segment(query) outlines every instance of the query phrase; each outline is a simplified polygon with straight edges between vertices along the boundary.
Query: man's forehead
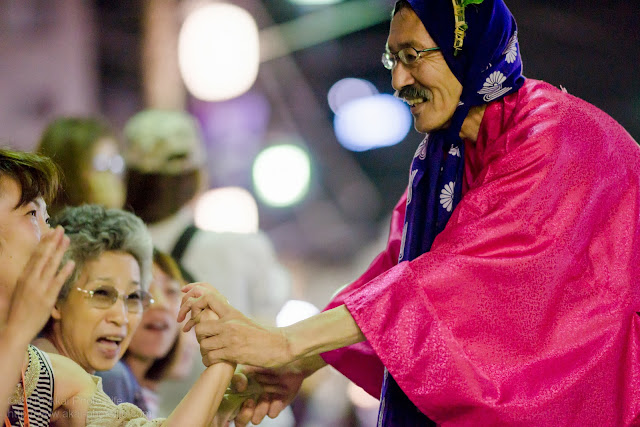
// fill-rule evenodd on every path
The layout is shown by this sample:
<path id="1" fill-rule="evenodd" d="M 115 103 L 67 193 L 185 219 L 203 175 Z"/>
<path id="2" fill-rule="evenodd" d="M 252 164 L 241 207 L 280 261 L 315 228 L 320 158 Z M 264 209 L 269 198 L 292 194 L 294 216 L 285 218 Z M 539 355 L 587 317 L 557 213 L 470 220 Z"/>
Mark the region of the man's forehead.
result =
<path id="1" fill-rule="evenodd" d="M 393 17 L 391 21 L 390 29 L 386 44 L 387 49 L 396 51 L 408 47 L 424 48 L 431 47 L 436 47 L 437 45 L 433 39 L 429 34 L 421 21 L 414 11 L 408 8 L 405 8 L 398 11 Z"/>

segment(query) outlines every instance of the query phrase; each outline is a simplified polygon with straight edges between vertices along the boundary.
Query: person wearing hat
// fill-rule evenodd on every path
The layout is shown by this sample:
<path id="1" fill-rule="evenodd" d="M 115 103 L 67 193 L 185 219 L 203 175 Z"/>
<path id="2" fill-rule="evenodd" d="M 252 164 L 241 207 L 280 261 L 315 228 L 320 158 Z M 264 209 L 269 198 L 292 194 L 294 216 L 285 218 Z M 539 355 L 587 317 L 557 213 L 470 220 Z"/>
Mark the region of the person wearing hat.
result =
<path id="1" fill-rule="evenodd" d="M 222 288 L 231 302 L 247 312 L 264 320 L 273 320 L 289 294 L 290 286 L 288 274 L 278 261 L 272 244 L 263 232 L 243 234 L 235 233 L 219 233 L 202 230 L 194 226 L 194 203 L 203 190 L 207 190 L 206 152 L 198 124 L 190 114 L 181 111 L 159 110 L 145 110 L 133 116 L 125 125 L 125 159 L 127 170 L 127 199 L 125 205 L 139 216 L 147 224 L 155 246 L 164 252 L 171 253 L 180 265 L 187 281 L 208 281 Z"/>
<path id="2" fill-rule="evenodd" d="M 203 281 L 213 283 L 224 292 L 230 302 L 255 318 L 269 324 L 275 324 L 275 317 L 290 295 L 291 284 L 288 273 L 278 260 L 274 249 L 266 234 L 261 231 L 249 234 L 213 232 L 197 228 L 194 221 L 194 204 L 200 194 L 207 189 L 206 152 L 199 126 L 194 117 L 182 111 L 149 109 L 137 113 L 126 122 L 124 129 L 127 197 L 125 207 L 131 210 L 146 223 L 155 247 L 171 255 L 179 264 L 186 282 Z M 159 389 L 161 415 L 171 410 L 182 398 L 204 367 L 196 349 L 193 368 L 189 369 L 187 363 L 179 364 L 175 379 L 163 382 Z M 277 425 L 286 426 L 291 425 L 292 414 L 288 411 L 286 422 L 283 416 Z"/>
<path id="3" fill-rule="evenodd" d="M 383 64 L 390 70 L 396 94 L 410 105 L 417 131 L 427 134 L 412 159 L 408 188 L 394 210 L 387 247 L 360 278 L 340 291 L 322 313 L 291 326 L 277 329 L 260 326 L 229 304 L 219 292 L 205 285 L 190 285 L 180 315 L 198 315 L 203 308 L 215 311 L 221 319 L 204 323 L 192 318 L 206 363 L 224 360 L 281 370 L 268 370 L 270 386 L 262 402 L 239 416 L 257 422 L 267 413 L 272 416 L 295 395 L 298 380 L 328 363 L 380 400 L 378 426 L 457 425 L 637 425 L 640 421 L 640 314 L 640 147 L 618 123 L 596 107 L 546 83 L 523 77 L 516 22 L 502 0 L 400 0 L 394 8 Z"/>

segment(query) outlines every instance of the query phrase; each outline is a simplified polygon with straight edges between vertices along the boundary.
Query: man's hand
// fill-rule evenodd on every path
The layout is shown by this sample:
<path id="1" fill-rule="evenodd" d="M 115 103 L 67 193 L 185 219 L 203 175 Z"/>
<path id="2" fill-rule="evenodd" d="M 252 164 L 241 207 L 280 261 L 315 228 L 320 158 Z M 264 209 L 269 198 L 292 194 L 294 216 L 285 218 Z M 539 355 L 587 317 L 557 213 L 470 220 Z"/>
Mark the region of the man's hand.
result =
<path id="1" fill-rule="evenodd" d="M 257 425 L 267 416 L 274 419 L 285 408 L 290 404 L 298 393 L 304 379 L 308 377 L 327 364 L 321 357 L 316 355 L 304 358 L 278 369 L 268 369 L 246 366 L 240 367 L 238 371 L 246 375 L 251 381 L 255 381 L 261 386 L 263 391 L 257 400 L 248 400 L 241 408 L 235 419 L 235 426 L 244 427 L 250 422 Z"/>
<path id="2" fill-rule="evenodd" d="M 200 344 L 203 363 L 207 366 L 222 361 L 272 368 L 279 367 L 293 361 L 287 338 L 281 329 L 263 326 L 252 320 L 231 306 L 219 292 L 209 285 L 199 283 L 188 285 L 182 290 L 187 293 L 183 298 L 182 306 L 179 313 L 178 321 L 183 321 L 187 313 L 191 311 L 191 318 L 185 326 L 185 332 L 195 325 L 196 336 Z M 218 315 L 221 319 L 205 321 L 201 317 L 201 313 L 209 309 Z"/>
<path id="3" fill-rule="evenodd" d="M 214 287 L 207 283 L 201 282 L 197 282 L 186 285 L 182 288 L 182 292 L 186 294 L 182 297 L 181 307 L 178 314 L 177 321 L 181 322 L 185 320 L 188 313 L 191 312 L 191 317 L 182 330 L 186 332 L 201 321 L 200 316 L 203 310 L 209 309 L 219 317 L 220 317 L 230 309 L 234 309 L 229 304 L 225 297 L 217 291 Z"/>
<path id="4" fill-rule="evenodd" d="M 255 380 L 262 386 L 263 392 L 257 399 L 250 399 L 245 402 L 236 416 L 234 420 L 236 427 L 244 427 L 250 422 L 256 425 L 261 423 L 265 416 L 274 418 L 293 401 L 308 373 L 303 372 L 292 365 L 287 366 L 276 370 L 244 366 L 239 370 L 249 378 Z"/>
<path id="5" fill-rule="evenodd" d="M 73 261 L 68 261 L 63 267 L 59 268 L 64 254 L 69 245 L 69 238 L 65 236 L 63 228 L 59 226 L 43 236 L 24 268 L 22 273 L 18 279 L 11 300 L 7 322 L 7 328 L 18 328 L 23 336 L 28 336 L 29 340 L 36 336 L 44 326 L 50 317 L 50 313 L 56 302 L 60 289 L 71 273 L 75 265 Z"/>

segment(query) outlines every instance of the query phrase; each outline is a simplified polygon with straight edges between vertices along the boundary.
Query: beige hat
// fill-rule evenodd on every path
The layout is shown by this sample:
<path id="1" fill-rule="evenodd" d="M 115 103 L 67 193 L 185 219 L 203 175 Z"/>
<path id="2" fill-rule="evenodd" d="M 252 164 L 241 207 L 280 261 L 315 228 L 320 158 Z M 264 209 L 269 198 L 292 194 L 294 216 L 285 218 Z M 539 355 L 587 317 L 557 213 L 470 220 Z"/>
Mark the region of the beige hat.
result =
<path id="1" fill-rule="evenodd" d="M 138 113 L 128 120 L 124 129 L 124 135 L 126 140 L 124 153 L 127 167 L 141 172 L 149 173 L 178 174 L 202 167 L 206 162 L 205 150 L 199 126 L 194 117 L 184 111 L 154 110 L 145 110 Z"/>

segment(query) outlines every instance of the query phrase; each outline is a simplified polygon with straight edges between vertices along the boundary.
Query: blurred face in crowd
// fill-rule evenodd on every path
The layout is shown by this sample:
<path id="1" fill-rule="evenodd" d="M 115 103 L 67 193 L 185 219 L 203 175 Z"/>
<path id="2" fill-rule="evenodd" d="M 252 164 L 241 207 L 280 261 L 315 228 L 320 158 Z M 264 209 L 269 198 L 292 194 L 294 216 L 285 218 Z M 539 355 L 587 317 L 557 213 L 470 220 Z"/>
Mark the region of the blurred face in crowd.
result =
<path id="1" fill-rule="evenodd" d="M 8 176 L 0 176 L 0 287 L 3 297 L 10 298 L 13 292 L 18 278 L 43 234 L 49 229 L 46 205 L 41 196 L 21 206 L 17 206 L 22 194 L 22 189 L 18 181 Z"/>
<path id="2" fill-rule="evenodd" d="M 53 338 L 59 351 L 82 366 L 87 372 L 92 373 L 97 370 L 110 370 L 121 357 L 128 346 L 135 330 L 143 316 L 142 310 L 128 308 L 129 304 L 135 305 L 136 300 L 141 301 L 141 279 L 140 266 L 131 254 L 119 251 L 107 251 L 95 260 L 86 263 L 65 299 L 57 304 L 52 313 L 53 325 Z M 108 297 L 115 295 L 117 290 L 117 299 L 114 304 Z M 123 299 L 125 295 L 129 297 L 126 304 Z"/>
<path id="3" fill-rule="evenodd" d="M 449 68 L 441 51 L 434 51 L 419 53 L 411 49 L 411 55 L 419 55 L 418 59 L 413 63 L 407 65 L 398 60 L 392 71 L 392 86 L 397 91 L 397 95 L 410 105 L 416 130 L 423 133 L 431 132 L 442 128 L 446 128 L 458 105 L 462 91 L 462 86 Z M 403 8 L 394 15 L 391 22 L 390 31 L 387 41 L 387 50 L 393 54 L 397 54 L 402 49 L 413 48 L 419 51 L 437 46 L 414 11 L 409 8 Z"/>
<path id="4" fill-rule="evenodd" d="M 154 263 L 152 269 L 153 278 L 149 290 L 154 302 L 145 312 L 141 322 L 129 346 L 129 351 L 134 357 L 142 359 L 158 359 L 166 356 L 176 340 L 180 330 L 180 325 L 176 320 L 180 306 L 182 296 L 180 283 L 162 270 L 158 265 Z"/>
<path id="5" fill-rule="evenodd" d="M 103 205 L 108 208 L 122 208 L 125 201 L 125 189 L 123 176 L 124 168 L 124 162 L 119 150 L 117 142 L 112 138 L 105 137 L 96 142 L 93 148 L 91 166 L 87 173 L 88 197 L 87 203 Z"/>

